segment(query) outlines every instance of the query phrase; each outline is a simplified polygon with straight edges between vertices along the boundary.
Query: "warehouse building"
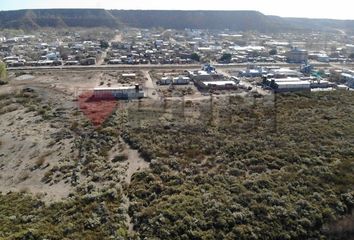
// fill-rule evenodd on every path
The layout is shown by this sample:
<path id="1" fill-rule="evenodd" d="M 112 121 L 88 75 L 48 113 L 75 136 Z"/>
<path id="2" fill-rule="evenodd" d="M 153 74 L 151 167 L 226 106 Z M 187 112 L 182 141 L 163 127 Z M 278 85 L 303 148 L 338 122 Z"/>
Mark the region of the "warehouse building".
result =
<path id="1" fill-rule="evenodd" d="M 272 88 L 275 92 L 289 92 L 306 91 L 310 91 L 311 89 L 311 85 L 310 81 L 306 80 L 302 80 L 299 78 L 293 77 L 289 77 L 287 78 L 279 78 L 277 79 L 273 78 L 269 79 L 265 79 L 263 80 L 263 84 L 267 86 Z"/>
<path id="2" fill-rule="evenodd" d="M 272 69 L 269 73 L 268 75 L 273 77 L 271 78 L 280 78 L 278 79 L 285 78 L 289 78 L 287 77 L 294 78 L 298 78 L 302 76 L 303 74 L 295 70 L 293 70 L 286 68 L 280 68 L 278 69 Z"/>
<path id="3" fill-rule="evenodd" d="M 157 84 L 162 85 L 171 85 L 169 84 L 178 85 L 188 85 L 190 82 L 190 78 L 185 76 L 172 77 L 174 78 L 167 76 L 169 77 L 162 77 L 159 81 L 158 79 Z"/>
<path id="4" fill-rule="evenodd" d="M 236 85 L 235 81 L 229 80 L 226 80 L 222 81 L 198 81 L 196 84 L 197 88 L 202 91 L 209 90 L 230 90 L 237 89 L 237 83 Z"/>
<path id="5" fill-rule="evenodd" d="M 138 84 L 134 85 L 125 86 L 111 87 L 98 87 L 93 89 L 93 97 L 96 99 L 113 99 L 111 98 L 126 100 L 135 99 L 139 99 L 144 97 L 144 91 L 139 88 L 141 87 Z"/>
<path id="6" fill-rule="evenodd" d="M 311 90 L 310 83 L 309 81 L 304 81 L 298 80 L 300 81 L 276 81 L 274 90 L 277 92 L 290 92 L 305 91 L 309 91 Z"/>

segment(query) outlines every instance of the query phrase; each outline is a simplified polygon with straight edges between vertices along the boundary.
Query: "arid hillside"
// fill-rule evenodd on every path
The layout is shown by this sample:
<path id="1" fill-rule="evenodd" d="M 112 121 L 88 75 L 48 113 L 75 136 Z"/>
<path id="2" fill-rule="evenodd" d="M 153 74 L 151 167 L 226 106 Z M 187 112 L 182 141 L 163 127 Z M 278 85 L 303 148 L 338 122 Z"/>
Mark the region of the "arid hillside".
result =
<path id="1" fill-rule="evenodd" d="M 28 10 L 6 11 L 0 11 L 0 28 L 11 28 L 28 30 L 32 30 L 46 27 L 59 28 L 82 27 L 86 28 L 93 27 L 121 28 L 126 27 L 151 28 L 158 27 L 177 29 L 199 29 L 222 30 L 226 28 L 235 31 L 254 31 L 272 33 L 276 33 L 284 31 L 308 32 L 315 31 L 336 31 L 341 30 L 349 32 L 353 32 L 354 28 L 354 21 L 350 20 L 316 19 L 294 18 L 285 18 L 274 16 L 268 16 L 256 11 L 186 11 L 164 10 L 115 10 L 93 9 L 32 9 Z"/>
<path id="2" fill-rule="evenodd" d="M 9 84 L 0 86 L 0 239 L 39 239 L 265 239 L 349 239 L 353 236 L 354 178 L 354 95 L 348 91 L 341 91 L 263 95 L 249 93 L 231 96 L 212 95 L 204 98 L 192 98 L 183 102 L 179 97 L 162 100 L 145 99 L 130 101 L 116 101 L 115 106 L 101 125 L 94 125 L 80 107 L 80 93 L 97 85 L 118 79 L 120 72 L 42 71 L 32 75 L 28 72 L 10 74 Z M 143 74 L 138 73 L 141 82 L 148 81 Z M 100 108 L 94 108 L 95 114 L 100 115 Z"/>

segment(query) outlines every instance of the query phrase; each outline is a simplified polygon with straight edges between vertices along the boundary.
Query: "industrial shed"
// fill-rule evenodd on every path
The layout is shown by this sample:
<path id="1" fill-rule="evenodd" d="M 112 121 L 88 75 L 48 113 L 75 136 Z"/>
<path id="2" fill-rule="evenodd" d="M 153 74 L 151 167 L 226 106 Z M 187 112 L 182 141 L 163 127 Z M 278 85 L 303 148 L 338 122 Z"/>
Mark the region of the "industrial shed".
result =
<path id="1" fill-rule="evenodd" d="M 230 80 L 226 81 L 199 81 L 195 84 L 197 84 L 198 89 L 203 90 L 211 89 L 216 90 L 226 90 L 237 89 L 237 84 L 233 81 Z"/>
<path id="2" fill-rule="evenodd" d="M 109 99 L 111 98 L 128 100 L 131 99 L 136 99 L 143 98 L 145 93 L 141 90 L 139 85 L 132 85 L 134 86 L 129 86 L 109 87 L 100 87 L 94 88 L 93 93 L 93 97 L 96 99 Z"/>

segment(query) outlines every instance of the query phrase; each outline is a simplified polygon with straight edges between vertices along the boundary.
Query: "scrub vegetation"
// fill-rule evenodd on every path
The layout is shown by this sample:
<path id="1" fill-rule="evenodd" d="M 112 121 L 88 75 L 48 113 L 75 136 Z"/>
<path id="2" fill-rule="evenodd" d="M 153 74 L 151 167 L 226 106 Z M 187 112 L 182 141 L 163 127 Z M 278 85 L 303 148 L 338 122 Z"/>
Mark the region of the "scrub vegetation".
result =
<path id="1" fill-rule="evenodd" d="M 70 176 L 68 184 L 73 188 L 67 198 L 53 202 L 44 202 L 42 197 L 25 191 L 0 194 L 0 239 L 316 239 L 349 239 L 353 236 L 354 178 L 354 95 L 348 92 L 336 91 L 300 94 L 283 94 L 272 97 L 243 97 L 233 96 L 202 101 L 190 101 L 186 104 L 168 101 L 153 104 L 149 101 L 126 103 L 125 107 L 119 107 L 101 127 L 95 128 L 82 118 L 81 113 L 74 113 L 76 121 L 67 131 L 73 136 L 74 148 L 78 153 L 61 165 L 47 167 L 43 185 L 55 184 L 65 176 Z M 124 181 L 125 168 L 120 166 L 131 160 L 123 151 L 111 153 L 113 146 L 126 144 L 137 151 L 151 166 L 134 173 L 128 183 Z M 24 105 L 41 115 L 43 121 L 56 121 L 56 115 L 48 108 L 42 113 L 43 103 L 35 96 L 32 101 L 24 101 Z M 36 162 L 38 169 L 51 160 L 44 152 L 40 156 L 46 156 Z M 6 110 L 3 103 L 1 115 L 15 110 Z"/>

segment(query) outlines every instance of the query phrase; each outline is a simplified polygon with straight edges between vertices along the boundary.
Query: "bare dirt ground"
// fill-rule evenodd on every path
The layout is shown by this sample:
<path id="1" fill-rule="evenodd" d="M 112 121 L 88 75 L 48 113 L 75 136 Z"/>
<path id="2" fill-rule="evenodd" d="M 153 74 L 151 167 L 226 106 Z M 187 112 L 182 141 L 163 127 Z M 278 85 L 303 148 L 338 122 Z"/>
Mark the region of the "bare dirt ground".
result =
<path id="1" fill-rule="evenodd" d="M 0 150 L 0 192 L 5 193 L 11 191 L 22 191 L 42 194 L 45 200 L 52 201 L 56 201 L 66 197 L 70 193 L 71 189 L 70 185 L 64 182 L 60 181 L 53 184 L 46 184 L 41 180 L 51 167 L 56 166 L 72 156 L 73 139 L 54 139 L 56 135 L 60 134 L 62 128 L 61 123 L 52 123 L 48 121 L 43 121 L 36 111 L 30 111 L 26 108 L 17 104 L 12 104 L 13 110 L 0 115 Z"/>
<path id="2" fill-rule="evenodd" d="M 122 154 L 126 156 L 127 160 L 122 162 L 121 165 L 122 167 L 126 168 L 125 174 L 124 177 L 124 181 L 129 184 L 130 184 L 132 175 L 135 173 L 143 170 L 149 168 L 149 163 L 140 157 L 140 155 L 138 151 L 130 148 L 122 139 L 120 139 L 120 143 L 113 147 L 109 153 L 109 158 L 112 159 L 118 154 Z"/>
<path id="3" fill-rule="evenodd" d="M 145 95 L 150 98 L 156 100 L 160 99 L 159 98 L 159 96 L 156 92 L 154 86 L 153 81 L 148 71 L 144 71 L 143 73 L 147 80 L 146 81 L 144 86 L 146 94 Z"/>
<path id="4" fill-rule="evenodd" d="M 123 38 L 122 34 L 120 33 L 116 35 L 115 36 L 112 40 L 112 42 L 121 42 Z"/>
<path id="5" fill-rule="evenodd" d="M 125 171 L 124 175 L 122 177 L 124 181 L 128 184 L 130 184 L 132 175 L 137 172 L 145 170 L 149 168 L 149 163 L 140 157 L 140 155 L 137 150 L 131 149 L 130 146 L 125 143 L 123 139 L 120 139 L 119 143 L 112 148 L 107 157 L 112 160 L 118 154 L 123 155 L 127 157 L 126 161 L 121 162 L 120 165 Z M 131 234 L 133 231 L 133 224 L 129 215 L 126 210 L 125 218 L 126 216 L 126 225 L 128 226 L 128 230 Z M 123 208 L 127 210 L 130 205 L 130 200 L 124 193 L 123 198 Z"/>
<path id="6" fill-rule="evenodd" d="M 28 87 L 34 90 L 41 100 L 41 104 L 48 105 L 52 110 L 59 109 L 57 112 L 63 112 L 60 121 L 51 121 L 43 120 L 41 116 L 36 111 L 27 108 L 20 104 L 8 102 L 3 102 L 2 107 L 3 113 L 0 117 L 0 192 L 19 191 L 29 192 L 43 195 L 45 200 L 50 202 L 60 200 L 68 196 L 72 189 L 67 177 L 62 180 L 56 180 L 50 183 L 45 183 L 43 179 L 53 167 L 60 166 L 70 159 L 75 158 L 74 139 L 70 138 L 59 139 L 55 137 L 63 133 L 63 129 L 67 129 L 73 119 L 72 113 L 76 111 L 77 107 L 74 99 L 78 89 L 89 88 L 97 85 L 100 77 L 100 73 L 77 73 L 73 72 L 57 73 L 53 74 L 48 72 L 31 75 L 23 75 L 11 78 L 9 84 L 0 87 L 0 95 L 18 93 L 23 89 Z M 37 108 L 40 106 L 31 106 Z M 6 109 L 11 107 L 10 111 Z"/>
<path id="7" fill-rule="evenodd" d="M 40 105 L 32 108 L 37 108 L 47 104 L 53 113 L 61 114 L 53 120 L 45 120 L 37 111 L 24 106 L 6 98 L 0 101 L 0 192 L 5 193 L 12 191 L 22 191 L 43 195 L 45 201 L 49 202 L 58 201 L 68 196 L 73 190 L 70 173 L 54 172 L 50 182 L 43 181 L 53 168 L 64 168 L 74 160 L 78 159 L 75 144 L 75 134 L 67 138 L 59 138 L 55 137 L 69 130 L 70 126 L 75 122 L 81 121 L 85 117 L 82 113 L 78 115 L 80 111 L 77 99 L 81 92 L 99 86 L 101 81 L 114 81 L 123 73 L 119 71 L 105 72 L 93 72 L 89 71 L 81 72 L 72 71 L 54 72 L 25 73 L 12 77 L 7 85 L 0 86 L 0 96 L 8 93 L 10 97 L 26 88 L 32 89 L 41 101 Z M 121 182 L 130 183 L 131 176 L 136 172 L 148 167 L 148 163 L 141 159 L 137 151 L 131 149 L 121 140 L 122 150 L 116 146 L 111 151 L 111 156 L 118 154 L 127 155 L 128 160 L 124 162 L 113 164 L 124 176 Z M 138 82 L 145 82 L 145 78 L 141 72 L 136 72 Z"/>

